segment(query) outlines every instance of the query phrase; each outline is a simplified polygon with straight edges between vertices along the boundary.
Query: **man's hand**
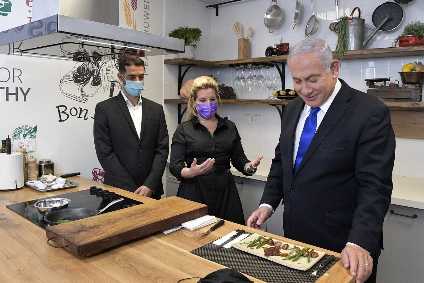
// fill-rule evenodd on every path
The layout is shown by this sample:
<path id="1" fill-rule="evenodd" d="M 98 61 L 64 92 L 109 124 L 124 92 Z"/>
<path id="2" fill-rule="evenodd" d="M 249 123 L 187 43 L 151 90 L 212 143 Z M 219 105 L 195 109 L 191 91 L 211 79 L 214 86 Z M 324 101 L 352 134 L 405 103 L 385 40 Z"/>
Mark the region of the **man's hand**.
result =
<path id="1" fill-rule="evenodd" d="M 134 193 L 142 195 L 142 196 L 151 197 L 153 192 L 151 189 L 146 186 L 143 185 L 139 187 Z"/>
<path id="2" fill-rule="evenodd" d="M 349 268 L 352 276 L 356 279 L 356 283 L 362 283 L 366 281 L 372 273 L 373 265 L 373 260 L 368 251 L 357 245 L 347 244 L 341 253 L 342 257 L 342 261 L 345 268 Z"/>
<path id="3" fill-rule="evenodd" d="M 261 225 L 265 223 L 268 218 L 272 215 L 272 211 L 270 208 L 266 207 L 261 207 L 257 209 L 249 216 L 249 217 L 247 221 L 247 226 L 255 228 L 259 228 Z"/>
<path id="4" fill-rule="evenodd" d="M 183 168 L 181 171 L 181 176 L 184 178 L 192 178 L 197 176 L 202 175 L 210 171 L 213 167 L 215 162 L 215 158 L 209 158 L 205 161 L 199 165 L 197 164 L 197 160 L 198 159 L 194 158 L 190 168 Z"/>

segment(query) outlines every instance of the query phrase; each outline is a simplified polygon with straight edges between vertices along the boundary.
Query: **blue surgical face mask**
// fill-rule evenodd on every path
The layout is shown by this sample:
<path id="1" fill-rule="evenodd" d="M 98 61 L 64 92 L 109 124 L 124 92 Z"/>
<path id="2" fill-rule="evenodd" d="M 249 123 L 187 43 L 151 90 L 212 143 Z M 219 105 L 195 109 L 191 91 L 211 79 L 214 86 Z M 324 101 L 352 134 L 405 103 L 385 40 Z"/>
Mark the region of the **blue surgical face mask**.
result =
<path id="1" fill-rule="evenodd" d="M 130 95 L 135 97 L 139 96 L 144 89 L 144 82 L 142 81 L 137 81 L 125 80 L 125 83 L 124 87 L 126 92 Z"/>

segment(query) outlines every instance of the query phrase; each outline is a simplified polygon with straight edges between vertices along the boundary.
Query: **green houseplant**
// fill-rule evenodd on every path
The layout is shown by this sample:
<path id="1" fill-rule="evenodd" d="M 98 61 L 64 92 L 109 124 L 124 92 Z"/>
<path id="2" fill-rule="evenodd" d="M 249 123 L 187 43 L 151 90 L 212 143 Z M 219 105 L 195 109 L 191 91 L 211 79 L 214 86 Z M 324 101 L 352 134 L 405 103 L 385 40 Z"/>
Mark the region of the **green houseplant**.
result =
<path id="1" fill-rule="evenodd" d="M 169 36 L 172 37 L 184 40 L 186 52 L 185 51 L 184 57 L 194 57 L 194 48 L 196 48 L 198 43 L 199 43 L 202 33 L 200 29 L 199 28 L 191 27 L 183 26 L 185 27 L 179 27 L 175 29 L 169 33 Z"/>
<path id="2" fill-rule="evenodd" d="M 340 58 L 345 54 L 348 49 L 348 35 L 349 37 L 348 30 L 348 24 L 349 18 L 347 17 L 342 17 L 336 25 L 336 29 L 335 30 L 338 36 L 337 45 L 335 51 L 337 57 Z"/>
<path id="3" fill-rule="evenodd" d="M 399 37 L 398 39 L 400 48 L 401 47 L 423 45 L 424 45 L 424 23 L 419 21 L 415 21 L 410 23 L 406 25 L 403 32 Z"/>

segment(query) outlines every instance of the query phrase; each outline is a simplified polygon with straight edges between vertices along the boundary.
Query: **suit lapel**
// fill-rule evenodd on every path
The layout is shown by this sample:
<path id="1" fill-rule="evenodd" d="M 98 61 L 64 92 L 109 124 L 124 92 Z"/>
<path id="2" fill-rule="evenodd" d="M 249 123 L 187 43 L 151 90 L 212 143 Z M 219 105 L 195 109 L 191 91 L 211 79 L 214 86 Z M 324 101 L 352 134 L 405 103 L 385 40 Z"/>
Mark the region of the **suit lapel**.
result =
<path id="1" fill-rule="evenodd" d="M 134 123 L 129 112 L 127 105 L 122 93 L 121 93 L 117 96 L 118 100 L 118 106 L 120 111 L 123 115 L 125 118 L 131 129 L 131 131 L 136 138 L 139 139 L 137 132 L 135 128 Z"/>
<path id="2" fill-rule="evenodd" d="M 311 157 L 328 134 L 333 130 L 336 125 L 342 118 L 345 112 L 348 107 L 348 101 L 352 95 L 350 91 L 349 93 L 349 88 L 345 82 L 341 80 L 342 86 L 339 92 L 336 96 L 319 127 L 319 128 L 312 141 L 307 151 L 299 168 L 296 173 L 297 174 L 301 171 L 305 164 Z"/>
<path id="3" fill-rule="evenodd" d="M 287 164 L 288 165 L 283 167 L 286 169 L 285 176 L 288 176 L 289 180 L 284 180 L 288 187 L 290 187 L 292 182 L 293 176 L 293 155 L 295 138 L 295 134 L 297 126 L 298 121 L 302 111 L 303 111 L 304 105 L 303 101 L 300 98 L 298 101 L 294 101 L 293 109 L 291 114 L 297 119 L 288 119 L 283 126 L 283 130 L 282 145 L 282 150 L 283 154 L 286 158 L 283 160 L 283 164 Z"/>
<path id="4" fill-rule="evenodd" d="M 149 118 L 150 120 L 149 113 L 150 113 L 147 108 L 148 108 L 148 106 L 146 100 L 142 97 L 141 96 L 142 102 L 142 120 L 140 134 L 140 141 L 143 139 L 146 128 L 147 122 Z"/>

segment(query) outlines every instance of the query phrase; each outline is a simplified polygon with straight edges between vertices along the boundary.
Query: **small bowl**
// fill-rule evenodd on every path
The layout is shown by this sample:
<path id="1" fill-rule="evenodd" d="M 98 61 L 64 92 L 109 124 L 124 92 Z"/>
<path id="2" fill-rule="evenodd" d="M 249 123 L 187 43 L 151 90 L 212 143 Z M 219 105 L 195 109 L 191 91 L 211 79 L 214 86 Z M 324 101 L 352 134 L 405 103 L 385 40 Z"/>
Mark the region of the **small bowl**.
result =
<path id="1" fill-rule="evenodd" d="M 64 198 L 50 198 L 46 199 L 38 200 L 38 201 L 34 203 L 34 207 L 36 207 L 40 213 L 45 213 L 51 210 L 56 209 L 67 207 L 71 201 L 70 199 Z"/>
<path id="2" fill-rule="evenodd" d="M 424 80 L 424 72 L 399 72 L 403 84 L 423 84 Z"/>

